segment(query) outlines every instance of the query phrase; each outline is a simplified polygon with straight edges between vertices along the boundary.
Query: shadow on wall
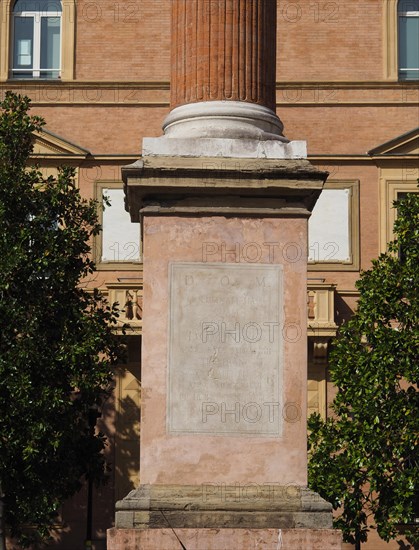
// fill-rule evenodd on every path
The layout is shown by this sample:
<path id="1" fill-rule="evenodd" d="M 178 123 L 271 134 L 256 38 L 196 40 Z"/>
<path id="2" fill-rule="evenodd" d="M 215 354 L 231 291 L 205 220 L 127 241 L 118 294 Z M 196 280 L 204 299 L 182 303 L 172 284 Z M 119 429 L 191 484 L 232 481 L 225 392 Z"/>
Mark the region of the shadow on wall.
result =
<path id="1" fill-rule="evenodd" d="M 92 521 L 93 550 L 106 550 L 106 530 L 112 523 L 114 519 L 115 501 L 115 473 L 114 469 L 115 443 L 115 391 L 102 408 L 102 415 L 97 422 L 97 428 L 107 436 L 107 446 L 105 450 L 106 459 L 110 466 L 109 476 L 106 484 L 98 487 L 93 486 Z M 71 499 L 63 504 L 60 515 L 60 520 L 53 535 L 55 540 L 47 545 L 48 550 L 73 550 L 85 548 L 87 525 L 87 502 L 88 494 L 86 481 L 81 490 Z"/>
<path id="2" fill-rule="evenodd" d="M 356 309 L 356 302 L 353 304 L 351 304 L 336 292 L 335 294 L 336 323 L 340 326 L 345 322 L 346 322 L 353 316 L 354 310 L 354 305 Z"/>
<path id="3" fill-rule="evenodd" d="M 417 543 L 411 542 L 410 538 L 408 537 L 407 536 L 405 540 L 395 540 L 398 545 L 398 549 L 401 550 L 419 550 L 419 543 Z"/>
<path id="4" fill-rule="evenodd" d="M 141 340 L 139 336 L 127 336 L 127 363 L 119 369 L 115 394 L 116 398 L 115 409 L 115 453 L 114 457 L 115 479 L 115 501 L 124 498 L 128 493 L 139 485 L 140 454 L 141 398 L 140 384 L 141 376 Z"/>
<path id="5" fill-rule="evenodd" d="M 139 434 L 140 416 L 140 412 L 137 401 L 128 395 L 120 401 L 120 410 L 117 416 L 117 424 L 115 458 L 115 501 L 119 500 L 125 497 L 129 492 L 138 487 L 139 481 L 140 457 Z"/>

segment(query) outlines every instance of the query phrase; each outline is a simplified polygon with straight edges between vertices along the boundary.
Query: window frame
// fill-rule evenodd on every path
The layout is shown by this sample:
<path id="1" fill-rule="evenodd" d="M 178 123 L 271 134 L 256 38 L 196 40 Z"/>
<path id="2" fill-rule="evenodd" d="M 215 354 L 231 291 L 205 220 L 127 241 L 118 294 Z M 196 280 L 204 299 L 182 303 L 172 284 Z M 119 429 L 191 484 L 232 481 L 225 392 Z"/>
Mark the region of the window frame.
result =
<path id="1" fill-rule="evenodd" d="M 387 80 L 404 84 L 415 83 L 419 80 L 419 71 L 418 74 L 418 79 L 411 79 L 409 80 L 401 79 L 399 73 L 399 4 L 400 0 L 383 0 L 383 33 L 384 67 L 384 78 Z"/>
<path id="2" fill-rule="evenodd" d="M 139 260 L 102 261 L 102 241 L 103 231 L 94 237 L 93 250 L 93 255 L 96 268 L 97 271 L 137 271 L 142 269 L 143 261 L 143 250 L 141 228 L 138 222 L 138 226 L 139 238 Z M 100 206 L 103 200 L 103 189 L 123 189 L 124 185 L 122 181 L 108 180 L 97 180 L 95 183 L 95 193 L 94 197 Z M 100 225 L 103 226 L 103 208 L 99 208 L 98 216 Z"/>
<path id="3" fill-rule="evenodd" d="M 417 18 L 419 22 L 419 9 L 416 11 L 399 11 L 399 3 L 404 0 L 399 0 L 397 7 L 397 33 L 398 63 L 398 80 L 402 82 L 415 82 L 419 80 L 419 66 L 414 68 L 401 68 L 400 57 L 400 41 L 401 33 L 400 28 L 401 18 Z M 401 73 L 402 71 L 406 72 L 411 71 L 416 71 L 415 76 L 417 78 L 402 78 Z"/>
<path id="4" fill-rule="evenodd" d="M 29 11 L 15 12 L 13 7 L 11 27 L 10 54 L 11 75 L 14 80 L 57 80 L 61 79 L 62 47 L 62 12 L 54 11 L 49 12 L 37 11 Z M 33 38 L 32 59 L 32 68 L 28 69 L 15 69 L 15 27 L 16 29 L 15 21 L 19 18 L 32 19 Z M 42 23 L 45 18 L 50 18 L 59 19 L 60 36 L 59 41 L 59 64 L 58 68 L 48 69 L 41 68 L 42 48 Z M 42 77 L 41 74 L 46 72 L 57 73 L 57 76 L 47 77 Z M 33 73 L 31 76 L 24 76 L 20 77 L 19 74 Z"/>
<path id="5" fill-rule="evenodd" d="M 49 78 L 45 79 L 37 78 L 31 78 L 25 79 L 26 82 L 33 82 L 46 81 L 44 82 L 70 81 L 74 81 L 75 39 L 76 7 L 76 0 L 61 0 L 62 9 L 61 16 L 61 50 L 60 54 L 61 78 Z M 5 0 L 0 2 L 0 82 L 24 80 L 13 77 L 12 67 L 13 53 L 13 12 L 15 0 Z"/>
<path id="6" fill-rule="evenodd" d="M 398 200 L 398 196 L 403 193 L 418 193 L 417 179 L 410 179 L 406 180 L 400 179 L 385 179 L 382 183 L 381 189 L 380 236 L 380 252 L 382 253 L 387 252 L 389 242 L 394 240 L 395 236 L 393 231 L 395 222 L 397 217 L 397 211 L 393 206 L 394 201 Z"/>
<path id="7" fill-rule="evenodd" d="M 348 229 L 349 243 L 349 251 L 350 253 L 349 260 L 316 260 L 307 262 L 307 269 L 309 272 L 316 271 L 359 271 L 360 265 L 359 242 L 359 180 L 327 180 L 324 186 L 324 190 L 341 190 L 348 189 L 349 193 L 348 208 L 348 219 L 349 225 Z M 310 246 L 310 240 L 308 240 L 308 246 Z"/>

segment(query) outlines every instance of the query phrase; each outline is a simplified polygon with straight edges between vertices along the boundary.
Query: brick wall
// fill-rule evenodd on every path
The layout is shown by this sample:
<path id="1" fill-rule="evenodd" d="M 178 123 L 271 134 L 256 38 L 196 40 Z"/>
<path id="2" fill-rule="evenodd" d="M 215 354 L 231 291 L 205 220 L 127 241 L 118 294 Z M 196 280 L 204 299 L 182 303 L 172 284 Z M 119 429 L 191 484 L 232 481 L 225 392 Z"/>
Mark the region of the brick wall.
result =
<path id="1" fill-rule="evenodd" d="M 383 3 L 376 0 L 351 1 L 337 0 L 330 2 L 306 0 L 293 1 L 279 0 L 278 19 L 278 76 L 280 80 L 341 81 L 368 80 L 380 80 L 383 74 L 382 63 L 382 28 L 381 13 Z"/>
<path id="2" fill-rule="evenodd" d="M 132 1 L 114 0 L 91 1 L 82 0 L 77 3 L 77 37 L 76 78 L 82 80 L 114 80 L 121 81 L 144 80 L 168 80 L 170 72 L 170 0 L 136 0 Z"/>

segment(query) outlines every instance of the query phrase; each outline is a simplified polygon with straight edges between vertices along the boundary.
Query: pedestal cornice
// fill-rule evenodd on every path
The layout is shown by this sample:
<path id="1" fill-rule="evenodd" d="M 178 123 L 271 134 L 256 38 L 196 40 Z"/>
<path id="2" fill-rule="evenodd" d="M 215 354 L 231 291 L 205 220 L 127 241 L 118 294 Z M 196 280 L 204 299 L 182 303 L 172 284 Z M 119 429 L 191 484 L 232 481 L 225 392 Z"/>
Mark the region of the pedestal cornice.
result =
<path id="1" fill-rule="evenodd" d="M 133 222 L 139 222 L 142 215 L 198 214 L 225 215 L 291 216 L 308 217 L 321 191 L 328 174 L 318 170 L 305 159 L 290 160 L 266 159 L 236 159 L 172 157 L 146 157 L 122 169 L 126 198 L 126 207 L 130 214 Z"/>

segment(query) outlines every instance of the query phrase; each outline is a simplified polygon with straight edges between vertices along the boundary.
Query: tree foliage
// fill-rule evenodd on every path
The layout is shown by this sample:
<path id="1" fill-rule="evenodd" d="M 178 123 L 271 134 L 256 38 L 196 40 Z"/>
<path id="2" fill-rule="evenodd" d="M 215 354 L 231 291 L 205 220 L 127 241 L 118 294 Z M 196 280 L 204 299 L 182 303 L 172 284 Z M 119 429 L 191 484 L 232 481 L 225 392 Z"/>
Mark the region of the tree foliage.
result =
<path id="1" fill-rule="evenodd" d="M 94 265 L 89 257 L 91 237 L 99 232 L 96 202 L 82 199 L 76 186 L 73 168 L 61 168 L 57 178 L 44 178 L 36 168 L 27 168 L 28 158 L 32 150 L 33 132 L 42 130 L 43 119 L 28 114 L 30 100 L 8 92 L 0 106 L 0 454 L 0 487 L 4 494 L 6 523 L 23 547 L 30 542 L 24 527 L 29 524 L 38 538 L 47 537 L 59 505 L 80 488 L 83 475 L 95 481 L 103 479 L 105 471 L 103 451 L 106 442 L 103 434 L 92 434 L 88 423 L 89 409 L 102 404 L 109 394 L 113 363 L 117 360 L 120 350 L 119 340 L 111 330 L 116 321 L 116 309 L 107 305 L 98 292 L 88 292 L 79 284 L 94 271 Z"/>
<path id="2" fill-rule="evenodd" d="M 360 295 L 356 313 L 350 321 L 342 327 L 333 347 L 330 360 L 331 378 L 339 391 L 332 405 L 333 417 L 324 421 L 316 414 L 309 419 L 309 447 L 310 451 L 309 474 L 310 486 L 340 511 L 334 525 L 342 530 L 346 541 L 359 544 L 368 538 L 367 518 L 386 542 L 396 536 L 400 527 L 415 540 L 419 539 L 418 524 L 412 524 L 413 518 L 419 516 L 417 506 L 419 471 L 419 296 L 419 193 L 411 193 L 394 205 L 399 213 L 394 228 L 395 240 L 389 244 L 388 252 L 373 261 L 371 269 L 362 273 L 357 285 Z"/>

